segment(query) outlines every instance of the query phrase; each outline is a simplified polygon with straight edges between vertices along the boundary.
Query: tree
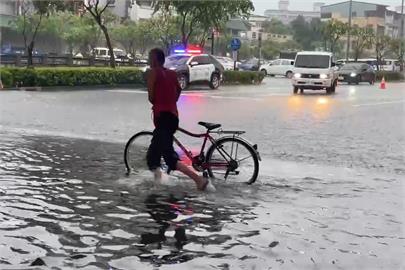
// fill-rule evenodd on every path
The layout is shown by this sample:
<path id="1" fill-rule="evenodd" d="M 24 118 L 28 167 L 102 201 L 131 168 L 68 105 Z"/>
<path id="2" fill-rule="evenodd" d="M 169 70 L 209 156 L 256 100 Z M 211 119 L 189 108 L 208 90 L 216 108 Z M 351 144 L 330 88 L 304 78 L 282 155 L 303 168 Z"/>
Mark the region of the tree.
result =
<path id="1" fill-rule="evenodd" d="M 167 56 L 170 52 L 170 49 L 175 43 L 179 41 L 180 37 L 180 31 L 179 33 L 180 25 L 180 18 L 173 16 L 171 10 L 167 11 L 163 11 L 157 16 L 153 17 L 150 21 L 150 25 L 152 26 L 151 31 L 153 36 L 160 41 L 161 44 L 165 49 Z"/>
<path id="2" fill-rule="evenodd" d="M 374 33 L 373 29 L 369 28 L 362 28 L 356 27 L 351 29 L 351 34 L 353 38 L 353 43 L 354 58 L 356 62 L 363 52 L 365 48 L 370 48 L 373 44 L 374 37 Z"/>
<path id="3" fill-rule="evenodd" d="M 21 15 L 15 22 L 14 28 L 23 35 L 25 51 L 27 52 L 28 58 L 28 67 L 33 67 L 33 52 L 37 35 L 40 31 L 42 26 L 43 20 L 50 14 L 55 11 L 59 10 L 63 10 L 65 7 L 64 2 L 56 0 L 20 0 L 21 10 Z"/>
<path id="4" fill-rule="evenodd" d="M 304 50 L 315 50 L 315 44 L 320 41 L 321 34 L 320 25 L 321 24 L 320 19 L 312 19 L 310 23 L 305 20 L 303 16 L 298 16 L 295 20 L 291 22 L 290 26 L 293 31 L 293 35 L 294 39 L 297 43 L 301 45 Z"/>
<path id="5" fill-rule="evenodd" d="M 65 30 L 62 34 L 62 39 L 66 41 L 69 46 L 70 51 L 72 54 L 74 49 L 80 51 L 83 56 L 90 56 L 90 52 L 92 48 L 96 47 L 101 37 L 102 33 L 100 29 L 89 13 L 79 16 L 71 15 L 65 22 Z"/>
<path id="6" fill-rule="evenodd" d="M 269 33 L 286 35 L 287 34 L 292 34 L 293 32 L 291 28 L 287 25 L 283 24 L 280 20 L 273 18 L 269 21 L 267 21 L 263 22 L 262 27 L 264 31 L 265 32 Z"/>
<path id="7" fill-rule="evenodd" d="M 391 39 L 389 46 L 390 49 L 389 49 L 394 57 L 400 62 L 401 67 L 401 71 L 403 71 L 403 67 L 404 51 L 400 49 L 403 44 L 404 40 L 400 39 L 401 38 L 397 38 L 395 39 Z"/>
<path id="8" fill-rule="evenodd" d="M 114 68 L 116 67 L 112 44 L 111 41 L 108 31 L 108 27 L 107 25 L 109 21 L 108 20 L 109 17 L 105 15 L 108 12 L 105 12 L 109 5 L 111 0 L 106 0 L 104 4 L 100 6 L 100 0 L 85 0 L 84 2 L 84 6 L 87 11 L 91 14 L 99 26 L 105 37 L 106 42 L 109 50 L 110 60 L 110 65 L 113 69 Z"/>
<path id="9" fill-rule="evenodd" d="M 163 1 L 155 0 L 154 3 L 155 12 L 161 10 L 165 11 L 172 10 L 180 17 L 180 28 L 182 40 L 182 44 L 186 47 L 188 44 L 191 36 L 193 35 L 197 28 L 199 28 L 206 33 L 210 33 L 214 28 L 218 29 L 231 18 L 235 16 L 243 17 L 247 17 L 254 8 L 253 3 L 249 0 L 217 1 L 202 0 L 198 1 L 191 1 L 171 0 Z"/>
<path id="10" fill-rule="evenodd" d="M 343 37 L 349 31 L 349 27 L 348 24 L 342 22 L 337 20 L 330 20 L 329 22 L 324 25 L 323 26 L 321 31 L 325 42 L 325 50 L 329 50 L 330 52 L 335 53 L 337 46 L 338 48 L 338 43 L 342 36 Z"/>
<path id="11" fill-rule="evenodd" d="M 136 46 L 138 37 L 137 32 L 137 24 L 133 21 L 127 20 L 122 24 L 118 25 L 112 28 L 111 33 L 112 39 L 119 42 L 125 49 L 127 53 L 129 53 L 133 56 L 135 56 L 136 52 Z"/>
<path id="12" fill-rule="evenodd" d="M 380 70 L 380 67 L 384 58 L 389 51 L 390 47 L 391 39 L 389 36 L 383 35 L 378 35 L 378 33 L 375 37 L 375 50 L 376 54 L 377 66 L 378 70 Z"/>
<path id="13" fill-rule="evenodd" d="M 142 21 L 138 22 L 135 33 L 135 37 L 137 41 L 136 48 L 139 50 L 140 54 L 144 55 L 146 51 L 149 46 L 157 45 L 155 39 L 156 41 L 156 33 L 150 30 L 154 28 L 153 27 L 151 23 L 151 21 L 147 20 L 144 21 Z"/>

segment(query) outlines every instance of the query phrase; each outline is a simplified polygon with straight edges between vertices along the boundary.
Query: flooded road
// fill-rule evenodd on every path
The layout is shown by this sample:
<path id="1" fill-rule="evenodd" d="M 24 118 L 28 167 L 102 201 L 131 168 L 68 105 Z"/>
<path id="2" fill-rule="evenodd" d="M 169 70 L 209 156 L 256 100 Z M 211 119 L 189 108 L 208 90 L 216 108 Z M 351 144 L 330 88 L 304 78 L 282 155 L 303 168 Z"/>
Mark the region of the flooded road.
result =
<path id="1" fill-rule="evenodd" d="M 242 101 L 257 99 L 256 107 L 249 106 L 237 123 L 232 117 L 217 115 L 232 126 L 249 128 L 247 137 L 258 143 L 264 158 L 258 182 L 252 186 L 237 185 L 216 180 L 217 193 L 209 194 L 197 192 L 191 182 L 175 174 L 168 185 L 156 185 L 149 173 L 124 176 L 123 151 L 125 140 L 133 129 L 142 129 L 148 126 L 148 112 L 136 110 L 135 119 L 142 119 L 139 125 L 125 126 L 135 120 L 122 113 L 115 123 L 113 111 L 130 111 L 130 102 L 110 110 L 97 103 L 113 93 L 105 91 L 100 93 L 72 92 L 68 102 L 64 93 L 1 93 L 0 104 L 19 98 L 23 104 L 32 103 L 39 106 L 23 107 L 17 112 L 6 106 L 1 106 L 0 153 L 0 269 L 31 269 L 30 264 L 39 258 L 51 269 L 401 269 L 404 265 L 403 256 L 405 248 L 404 223 L 404 165 L 401 161 L 401 149 L 388 150 L 383 154 L 379 142 L 372 141 L 381 133 L 370 133 L 370 140 L 364 139 L 365 129 L 347 130 L 345 138 L 335 138 L 335 144 L 325 148 L 325 141 L 333 132 L 327 134 L 327 127 L 336 125 L 335 132 L 346 123 L 344 105 L 351 89 L 345 89 L 331 102 L 335 104 L 321 120 L 310 114 L 299 114 L 302 108 L 310 109 L 312 96 L 301 97 L 299 107 L 279 90 L 262 88 L 247 96 L 237 92 L 218 92 L 216 99 L 206 93 L 186 94 L 184 98 L 190 99 L 183 106 L 183 126 L 195 128 L 194 121 L 206 114 L 208 118 L 213 118 L 212 108 L 221 109 L 215 101 L 211 103 L 206 100 L 227 100 L 230 109 L 237 108 Z M 298 145 L 297 136 L 302 128 L 299 119 L 306 119 L 307 131 L 301 133 L 305 140 L 316 132 L 320 133 L 318 142 L 301 143 L 302 148 L 291 148 Z M 352 120 L 355 126 L 378 122 L 364 107 Z M 390 140 L 389 148 L 400 145 L 404 134 L 396 130 L 383 131 Z M 82 99 L 93 102 L 83 113 L 83 119 L 76 121 L 79 104 L 71 101 Z M 349 137 L 362 142 L 362 147 L 345 148 Z M 403 111 L 403 106 L 395 105 L 389 109 L 378 107 L 374 108 L 388 114 L 393 111 Z M 276 110 L 283 105 L 281 99 L 294 104 L 283 114 Z M 359 98 L 358 104 L 374 104 L 368 96 Z M 390 125 L 401 116 L 395 115 L 380 125 Z M 265 123 L 255 131 L 251 125 L 258 121 Z M 373 148 L 381 151 L 372 157 L 367 156 Z M 116 91 L 115 95 L 144 96 Z M 346 155 L 354 161 L 347 167 Z M 272 101 L 266 95 L 270 93 L 276 95 Z M 65 118 L 57 120 L 56 111 Z M 265 106 L 273 107 L 270 111 L 264 112 Z M 329 160 L 320 161 L 326 155 Z M 27 124 L 23 125 L 23 116 Z"/>

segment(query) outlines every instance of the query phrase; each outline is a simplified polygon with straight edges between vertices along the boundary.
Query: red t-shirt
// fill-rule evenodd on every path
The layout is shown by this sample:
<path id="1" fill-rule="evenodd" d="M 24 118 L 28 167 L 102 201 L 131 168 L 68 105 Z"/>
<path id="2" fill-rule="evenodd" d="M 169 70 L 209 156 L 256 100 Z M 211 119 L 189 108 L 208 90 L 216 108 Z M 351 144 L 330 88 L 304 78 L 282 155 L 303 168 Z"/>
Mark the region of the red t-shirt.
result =
<path id="1" fill-rule="evenodd" d="M 177 104 L 178 94 L 178 89 L 180 89 L 178 81 L 176 72 L 162 68 L 156 68 L 156 76 L 154 98 L 153 107 L 152 107 L 154 118 L 158 117 L 161 112 L 169 112 L 177 116 L 178 116 Z"/>

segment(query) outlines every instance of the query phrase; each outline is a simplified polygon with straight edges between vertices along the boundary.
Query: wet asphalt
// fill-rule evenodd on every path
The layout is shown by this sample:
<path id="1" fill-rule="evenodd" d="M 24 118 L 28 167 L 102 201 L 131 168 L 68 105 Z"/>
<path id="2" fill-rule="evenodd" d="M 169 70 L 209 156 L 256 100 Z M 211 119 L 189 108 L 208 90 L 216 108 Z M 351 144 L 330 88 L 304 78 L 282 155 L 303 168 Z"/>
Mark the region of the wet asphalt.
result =
<path id="1" fill-rule="evenodd" d="M 203 86 L 195 86 L 183 94 L 179 102 L 180 125 L 194 132 L 203 131 L 196 123 L 202 121 L 221 123 L 224 129 L 246 130 L 245 138 L 258 145 L 262 158 L 259 179 L 252 187 L 216 180 L 217 193 L 211 194 L 198 193 L 188 179 L 175 174 L 167 186 L 156 185 L 149 174 L 125 176 L 122 156 L 125 142 L 135 132 L 152 129 L 150 106 L 144 89 L 103 89 L 87 91 L 28 92 L 18 91 L 1 91 L 0 97 L 0 269 L 25 269 L 38 258 L 54 269 L 272 269 L 400 269 L 405 265 L 401 256 L 405 250 L 404 207 L 405 83 L 388 83 L 388 90 L 380 90 L 377 85 L 340 85 L 335 95 L 329 96 L 322 92 L 310 91 L 294 96 L 289 81 L 283 78 L 267 78 L 261 86 L 224 86 L 214 92 Z M 198 147 L 199 141 L 180 136 L 183 141 L 193 147 Z"/>

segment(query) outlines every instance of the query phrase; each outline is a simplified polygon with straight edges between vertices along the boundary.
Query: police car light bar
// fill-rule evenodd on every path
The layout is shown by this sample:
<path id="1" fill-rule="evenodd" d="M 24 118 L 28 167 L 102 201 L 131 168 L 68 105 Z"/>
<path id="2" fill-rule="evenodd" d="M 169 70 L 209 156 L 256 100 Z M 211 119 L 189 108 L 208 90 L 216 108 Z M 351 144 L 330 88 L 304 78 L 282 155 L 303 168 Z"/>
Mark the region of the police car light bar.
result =
<path id="1" fill-rule="evenodd" d="M 193 54 L 200 54 L 201 52 L 201 50 L 189 49 L 188 48 L 187 52 Z"/>

